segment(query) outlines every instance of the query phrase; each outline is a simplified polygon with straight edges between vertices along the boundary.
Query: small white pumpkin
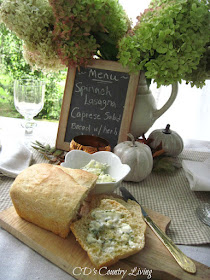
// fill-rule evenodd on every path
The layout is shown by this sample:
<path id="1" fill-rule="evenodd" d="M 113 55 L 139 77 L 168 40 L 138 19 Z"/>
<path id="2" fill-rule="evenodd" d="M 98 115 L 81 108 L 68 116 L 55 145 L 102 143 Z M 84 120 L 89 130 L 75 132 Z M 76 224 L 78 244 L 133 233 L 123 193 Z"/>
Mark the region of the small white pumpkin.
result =
<path id="1" fill-rule="evenodd" d="M 151 150 L 149 146 L 145 144 L 135 141 L 134 137 L 130 134 L 128 136 L 133 140 L 131 141 L 125 141 L 118 144 L 114 147 L 113 152 L 120 158 L 122 163 L 127 164 L 130 166 L 131 170 L 124 180 L 126 181 L 139 182 L 146 178 L 151 172 L 153 167 L 153 159 Z"/>
<path id="2" fill-rule="evenodd" d="M 165 129 L 157 129 L 152 132 L 148 137 L 151 141 L 152 142 L 148 145 L 152 148 L 150 149 L 155 149 L 160 145 L 162 145 L 162 149 L 166 152 L 163 154 L 170 156 L 175 156 L 179 155 L 182 151 L 184 146 L 183 141 L 179 134 L 176 132 L 170 129 L 170 125 L 168 123 Z"/>

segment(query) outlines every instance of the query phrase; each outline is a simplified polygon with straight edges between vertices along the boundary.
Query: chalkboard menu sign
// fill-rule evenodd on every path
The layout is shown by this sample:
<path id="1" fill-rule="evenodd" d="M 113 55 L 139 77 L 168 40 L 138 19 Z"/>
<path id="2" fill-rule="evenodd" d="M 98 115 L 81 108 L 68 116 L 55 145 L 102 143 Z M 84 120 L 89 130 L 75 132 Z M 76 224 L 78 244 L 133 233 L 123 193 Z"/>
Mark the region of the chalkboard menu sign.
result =
<path id="1" fill-rule="evenodd" d="M 69 144 L 74 137 L 80 135 L 93 135 L 101 137 L 107 140 L 110 144 L 112 148 L 119 142 L 127 139 L 127 134 L 129 130 L 133 112 L 139 77 L 139 75 L 130 75 L 127 69 L 126 69 L 116 62 L 96 60 L 93 64 L 87 67 L 80 67 L 80 69 L 73 68 L 69 68 L 64 95 L 58 132 L 56 147 L 65 150 L 69 150 Z"/>

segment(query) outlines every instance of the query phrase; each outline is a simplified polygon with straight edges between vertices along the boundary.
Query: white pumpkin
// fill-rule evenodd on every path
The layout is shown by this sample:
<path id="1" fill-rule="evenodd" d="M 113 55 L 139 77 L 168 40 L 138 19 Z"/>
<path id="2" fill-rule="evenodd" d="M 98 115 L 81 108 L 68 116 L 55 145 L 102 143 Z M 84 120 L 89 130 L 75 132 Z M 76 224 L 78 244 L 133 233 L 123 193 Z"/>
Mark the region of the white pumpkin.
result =
<path id="1" fill-rule="evenodd" d="M 162 144 L 162 148 L 165 152 L 165 155 L 171 156 L 175 156 L 179 155 L 182 151 L 184 146 L 183 141 L 179 134 L 176 132 L 170 129 L 170 125 L 168 124 L 165 129 L 157 129 L 152 132 L 149 136 L 148 138 L 153 141 L 148 145 L 152 148 L 150 149 L 155 149 L 161 144 Z"/>
<path id="2" fill-rule="evenodd" d="M 130 166 L 131 170 L 124 180 L 126 181 L 139 182 L 143 180 L 151 173 L 153 165 L 153 159 L 151 150 L 149 146 L 145 144 L 135 141 L 133 137 L 132 141 L 128 141 L 122 142 L 118 144 L 114 147 L 113 152 L 120 158 L 122 163 L 127 164 Z"/>

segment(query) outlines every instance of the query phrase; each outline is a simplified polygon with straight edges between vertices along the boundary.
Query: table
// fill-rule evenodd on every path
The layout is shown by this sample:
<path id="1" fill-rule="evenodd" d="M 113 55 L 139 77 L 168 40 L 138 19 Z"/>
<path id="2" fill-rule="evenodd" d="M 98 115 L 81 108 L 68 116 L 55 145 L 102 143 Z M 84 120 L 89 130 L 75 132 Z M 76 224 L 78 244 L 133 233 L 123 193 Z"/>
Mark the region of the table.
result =
<path id="1" fill-rule="evenodd" d="M 36 279 L 43 280 L 45 279 L 50 280 L 70 280 L 74 278 L 38 254 L 15 238 L 11 234 L 0 228 L 0 279 L 9 280 L 32 280 Z M 44 143 L 48 143 L 53 145 L 55 142 L 58 124 L 57 122 L 53 122 L 39 121 L 33 137 L 30 138 L 29 141 L 38 140 Z M 205 244 L 201 244 L 196 246 L 188 245 L 178 245 L 178 247 L 190 257 L 210 267 L 210 261 L 209 257 L 210 253 L 210 246 Z M 14 137 L 14 142 L 16 138 L 24 139 L 24 135 L 21 127 L 20 126 L 20 120 L 16 119 L 0 117 L 0 138 L 6 135 L 9 137 Z M 192 151 L 196 150 L 210 153 L 210 142 L 206 142 L 189 140 L 185 140 L 185 148 Z M 33 152 L 35 160 L 36 162 L 44 161 L 40 154 Z M 4 203 L 0 198 L 0 204 Z M 0 196 L 2 195 L 0 188 Z M 0 183 L 3 185 L 4 181 Z"/>

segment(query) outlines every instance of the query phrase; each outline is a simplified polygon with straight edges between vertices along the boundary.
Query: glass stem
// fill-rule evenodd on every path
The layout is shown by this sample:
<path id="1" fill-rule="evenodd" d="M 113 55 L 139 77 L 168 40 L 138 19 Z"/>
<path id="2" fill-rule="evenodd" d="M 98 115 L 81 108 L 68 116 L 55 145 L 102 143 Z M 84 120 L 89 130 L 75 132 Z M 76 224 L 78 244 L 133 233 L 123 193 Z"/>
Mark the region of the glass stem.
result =
<path id="1" fill-rule="evenodd" d="M 26 116 L 25 119 L 25 134 L 29 134 L 33 133 L 34 124 L 33 117 L 29 115 L 30 116 Z"/>

